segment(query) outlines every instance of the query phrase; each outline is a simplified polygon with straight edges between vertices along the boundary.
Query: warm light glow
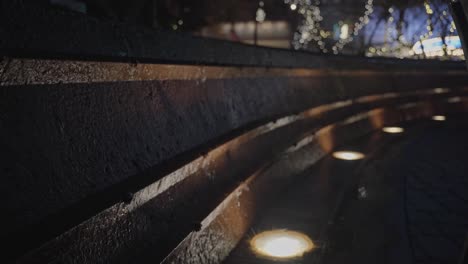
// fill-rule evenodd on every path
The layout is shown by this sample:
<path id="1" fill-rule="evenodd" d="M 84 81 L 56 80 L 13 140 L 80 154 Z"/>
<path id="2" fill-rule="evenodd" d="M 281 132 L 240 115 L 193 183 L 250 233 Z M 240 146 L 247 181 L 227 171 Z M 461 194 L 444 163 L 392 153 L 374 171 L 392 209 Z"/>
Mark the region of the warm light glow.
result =
<path id="1" fill-rule="evenodd" d="M 404 129 L 401 127 L 385 127 L 381 130 L 387 133 L 400 133 L 404 132 Z"/>
<path id="2" fill-rule="evenodd" d="M 314 245 L 308 236 L 298 232 L 285 230 L 274 230 L 272 231 L 266 231 L 259 234 L 252 238 L 250 242 L 252 249 L 257 253 L 263 256 L 274 258 L 289 258 L 300 257 L 305 253 L 313 249 Z"/>
<path id="3" fill-rule="evenodd" d="M 364 154 L 360 153 L 361 152 L 347 151 L 337 151 L 333 153 L 333 157 L 344 160 L 358 160 L 364 158 Z"/>
<path id="4" fill-rule="evenodd" d="M 432 117 L 432 120 L 439 121 L 445 121 L 446 119 L 446 117 L 442 115 L 436 115 Z"/>
<path id="5" fill-rule="evenodd" d="M 294 11 L 295 9 L 296 11 L 297 5 L 295 4 L 291 4 L 290 7 L 290 9 Z"/>

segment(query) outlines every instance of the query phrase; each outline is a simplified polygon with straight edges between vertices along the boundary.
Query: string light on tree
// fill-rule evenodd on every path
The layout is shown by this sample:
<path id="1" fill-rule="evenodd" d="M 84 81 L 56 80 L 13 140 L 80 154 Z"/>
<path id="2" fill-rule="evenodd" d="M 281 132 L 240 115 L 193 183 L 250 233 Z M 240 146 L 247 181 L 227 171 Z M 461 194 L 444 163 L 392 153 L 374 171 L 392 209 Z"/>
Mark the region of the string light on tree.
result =
<path id="1" fill-rule="evenodd" d="M 420 34 L 417 43 L 413 45 L 413 50 L 410 51 L 410 55 L 429 57 L 440 56 L 453 56 L 460 57 L 461 48 L 456 49 L 455 45 L 460 45 L 458 36 L 454 35 L 456 30 L 455 23 L 449 14 L 447 5 L 444 9 L 439 8 L 442 6 L 428 0 L 423 1 L 423 8 L 427 17 L 424 30 L 424 34 Z M 435 32 L 440 35 L 434 37 Z"/>
<path id="2" fill-rule="evenodd" d="M 427 14 L 426 27 L 427 32 L 421 35 L 420 34 L 419 41 L 421 46 L 424 52 L 423 40 L 427 39 L 433 35 L 433 28 L 432 18 L 434 13 L 431 7 L 430 2 L 429 0 L 425 0 L 424 2 L 424 6 L 426 14 Z"/>
<path id="3" fill-rule="evenodd" d="M 386 44 L 380 47 L 370 46 L 366 52 L 366 56 L 385 55 L 396 56 L 400 58 L 408 56 L 434 56 L 434 46 L 428 43 L 434 43 L 442 40 L 440 47 L 439 56 L 459 56 L 459 49 L 454 48 L 456 44 L 455 37 L 458 41 L 458 36 L 455 35 L 456 28 L 447 6 L 435 4 L 429 0 L 424 0 L 420 5 L 426 16 L 423 26 L 423 30 L 410 44 L 401 30 L 405 22 L 402 22 L 402 14 L 405 14 L 404 10 L 399 10 L 395 13 L 395 7 L 389 7 L 386 20 L 385 42 Z M 438 39 L 434 35 L 438 33 L 442 34 Z M 423 42 L 427 46 L 428 50 L 424 50 Z M 414 40 L 416 40 L 419 46 L 414 45 Z M 419 51 L 415 51 L 415 47 L 419 47 Z M 403 53 L 407 55 L 402 55 Z"/>
<path id="4" fill-rule="evenodd" d="M 391 42 L 393 41 L 391 40 L 393 35 L 392 26 L 393 21 L 395 20 L 393 16 L 394 12 L 394 10 L 391 6 L 388 10 L 388 17 L 386 26 L 385 39 L 385 46 L 389 46 L 388 43 Z M 383 50 L 384 52 L 387 50 Z"/>
<path id="5" fill-rule="evenodd" d="M 321 15 L 319 6 L 321 1 L 317 0 L 312 1 L 310 0 L 284 0 L 284 3 L 289 6 L 291 10 L 299 13 L 303 17 L 302 21 L 294 35 L 292 44 L 295 49 L 306 49 L 309 45 L 310 42 L 314 41 L 323 54 L 328 52 L 325 46 L 324 35 L 326 38 L 328 34 L 323 30 L 321 30 L 320 22 L 324 19 Z"/>
<path id="6" fill-rule="evenodd" d="M 451 23 L 449 31 L 452 33 L 454 33 L 456 29 L 456 27 L 454 21 L 451 21 Z"/>
<path id="7" fill-rule="evenodd" d="M 384 55 L 397 56 L 398 58 L 402 58 L 405 56 L 400 55 L 400 50 L 404 47 L 408 45 L 406 42 L 405 36 L 401 30 L 403 27 L 404 22 L 401 21 L 401 16 L 403 11 L 400 10 L 396 13 L 394 7 L 390 7 L 388 10 L 388 15 L 386 28 L 385 39 L 386 41 L 385 46 L 379 49 L 379 55 Z"/>
<path id="8" fill-rule="evenodd" d="M 445 9 L 442 13 L 442 17 L 444 18 L 440 18 L 446 20 L 446 21 L 450 21 L 450 25 L 449 29 L 450 33 L 454 33 L 456 29 L 455 23 L 448 15 L 448 11 L 446 10 Z"/>
<path id="9" fill-rule="evenodd" d="M 362 28 L 363 28 L 368 24 L 370 20 L 369 18 L 371 14 L 372 14 L 374 10 L 373 5 L 373 0 L 367 0 L 365 7 L 364 15 L 358 18 L 357 22 L 354 24 L 353 33 L 353 34 L 349 36 L 350 37 L 344 39 L 340 39 L 332 48 L 333 52 L 336 54 L 344 48 L 344 46 L 353 41 L 353 36 L 357 36 Z"/>
<path id="10" fill-rule="evenodd" d="M 307 49 L 312 41 L 313 41 L 322 53 L 328 53 L 329 51 L 327 48 L 325 39 L 329 37 L 331 34 L 321 28 L 321 21 L 323 20 L 320 9 L 320 0 L 284 0 L 284 3 L 289 6 L 290 10 L 297 12 L 303 17 L 302 21 L 294 35 L 292 43 L 295 49 Z M 359 17 L 353 28 L 352 34 L 346 34 L 346 37 L 340 37 L 340 40 L 332 46 L 333 53 L 337 54 L 347 44 L 353 40 L 353 36 L 357 36 L 359 32 L 369 21 L 369 17 L 373 11 L 373 0 L 367 0 L 365 7 L 365 11 L 363 16 Z M 349 25 L 345 28 L 348 29 Z"/>

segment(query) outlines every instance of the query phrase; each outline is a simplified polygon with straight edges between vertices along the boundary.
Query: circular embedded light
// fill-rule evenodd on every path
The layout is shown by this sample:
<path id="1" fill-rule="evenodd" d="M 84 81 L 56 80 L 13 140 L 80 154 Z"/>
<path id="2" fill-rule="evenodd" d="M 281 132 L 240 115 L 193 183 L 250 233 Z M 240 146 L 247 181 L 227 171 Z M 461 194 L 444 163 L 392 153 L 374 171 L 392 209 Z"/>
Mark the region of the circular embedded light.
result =
<path id="1" fill-rule="evenodd" d="M 270 231 L 266 231 L 258 234 L 251 239 L 250 244 L 253 250 L 258 254 L 267 257 L 284 259 L 289 258 L 301 257 L 305 253 L 313 249 L 314 245 L 310 238 L 304 234 L 295 231 L 283 230 L 274 230 Z"/>
<path id="2" fill-rule="evenodd" d="M 364 154 L 360 153 L 361 152 L 347 151 L 337 151 L 333 153 L 333 157 L 344 160 L 358 160 L 364 158 Z"/>
<path id="3" fill-rule="evenodd" d="M 446 117 L 442 115 L 436 115 L 432 117 L 432 120 L 439 121 L 445 121 L 446 119 Z"/>
<path id="4" fill-rule="evenodd" d="M 382 131 L 388 133 L 400 133 L 404 132 L 404 128 L 400 127 L 386 127 L 382 128 Z"/>

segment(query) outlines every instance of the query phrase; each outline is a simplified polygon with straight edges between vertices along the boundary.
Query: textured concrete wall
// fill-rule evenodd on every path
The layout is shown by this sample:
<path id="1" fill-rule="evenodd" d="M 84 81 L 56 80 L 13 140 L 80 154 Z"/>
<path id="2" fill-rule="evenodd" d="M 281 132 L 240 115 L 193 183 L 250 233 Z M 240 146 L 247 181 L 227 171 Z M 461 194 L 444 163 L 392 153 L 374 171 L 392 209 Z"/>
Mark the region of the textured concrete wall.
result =
<path id="1" fill-rule="evenodd" d="M 425 72 L 333 72 L 316 70 L 258 69 L 255 74 L 235 68 L 225 67 L 221 78 L 211 67 L 171 65 L 171 71 L 162 72 L 170 66 L 134 67 L 134 80 L 126 81 L 116 78 L 120 72 L 128 70 L 129 64 L 117 63 L 107 71 L 94 77 L 86 71 L 83 75 L 80 66 L 89 67 L 86 63 L 80 62 L 78 67 L 60 67 L 61 61 L 18 62 L 15 58 L 3 62 L 0 130 L 1 136 L 1 165 L 4 175 L 1 191 L 6 194 L 3 207 L 5 224 L 0 233 L 4 239 L 28 237 L 31 244 L 41 243 L 120 201 L 124 201 L 128 196 L 202 154 L 208 149 L 259 124 L 296 113 L 315 106 L 374 94 L 393 93 L 464 84 L 467 80 L 464 72 L 432 73 L 429 79 Z M 185 75 L 182 80 L 172 79 L 175 71 Z M 142 73 L 150 67 L 150 72 L 160 72 L 154 76 Z M 42 76 L 57 76 L 58 81 Z M 36 67 L 25 67 L 28 63 Z"/>

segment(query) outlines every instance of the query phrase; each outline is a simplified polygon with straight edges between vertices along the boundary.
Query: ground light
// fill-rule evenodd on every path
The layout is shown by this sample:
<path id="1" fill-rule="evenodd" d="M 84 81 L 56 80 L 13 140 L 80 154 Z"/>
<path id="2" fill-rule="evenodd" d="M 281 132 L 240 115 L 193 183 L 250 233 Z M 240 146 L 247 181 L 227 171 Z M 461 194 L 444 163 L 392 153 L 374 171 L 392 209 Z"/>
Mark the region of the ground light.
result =
<path id="1" fill-rule="evenodd" d="M 251 239 L 250 244 L 253 251 L 260 255 L 265 257 L 286 259 L 300 257 L 314 248 L 314 244 L 308 236 L 299 232 L 286 230 L 274 230 L 262 232 L 256 235 Z"/>
<path id="2" fill-rule="evenodd" d="M 436 116 L 432 116 L 432 120 L 439 121 L 445 121 L 446 119 L 446 117 L 442 115 L 434 115 Z"/>
<path id="3" fill-rule="evenodd" d="M 382 131 L 388 133 L 400 133 L 404 132 L 404 128 L 400 127 L 386 127 L 382 128 Z"/>
<path id="4" fill-rule="evenodd" d="M 333 153 L 333 157 L 344 160 L 358 160 L 364 158 L 364 154 L 359 152 L 351 151 L 337 151 Z"/>

